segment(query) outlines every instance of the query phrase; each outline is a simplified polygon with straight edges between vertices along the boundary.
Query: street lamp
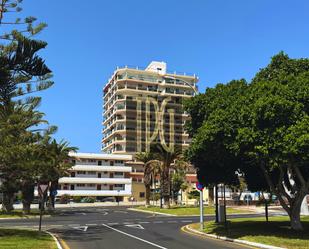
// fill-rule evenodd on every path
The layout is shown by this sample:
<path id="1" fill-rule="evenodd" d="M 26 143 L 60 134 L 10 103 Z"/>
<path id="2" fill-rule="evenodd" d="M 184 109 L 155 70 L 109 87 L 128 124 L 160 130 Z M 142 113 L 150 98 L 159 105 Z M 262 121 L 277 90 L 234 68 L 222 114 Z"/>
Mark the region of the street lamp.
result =
<path id="1" fill-rule="evenodd" d="M 184 83 L 188 86 L 194 91 L 194 95 L 198 94 L 198 91 L 195 89 L 197 88 L 195 88 L 191 85 L 192 84 L 182 79 L 178 78 L 177 79 Z M 176 78 L 172 76 L 164 76 L 165 79 L 169 79 L 176 80 Z"/>

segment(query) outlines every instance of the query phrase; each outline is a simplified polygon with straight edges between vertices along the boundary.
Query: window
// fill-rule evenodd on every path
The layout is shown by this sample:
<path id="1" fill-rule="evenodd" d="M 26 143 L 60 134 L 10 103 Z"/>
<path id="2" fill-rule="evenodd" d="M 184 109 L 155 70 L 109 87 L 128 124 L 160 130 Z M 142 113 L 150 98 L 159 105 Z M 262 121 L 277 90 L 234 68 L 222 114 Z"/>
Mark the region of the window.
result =
<path id="1" fill-rule="evenodd" d="M 115 163 L 122 164 L 123 164 L 123 160 L 116 160 Z"/>
<path id="2" fill-rule="evenodd" d="M 123 172 L 114 172 L 114 175 L 122 176 L 123 174 Z"/>
<path id="3" fill-rule="evenodd" d="M 122 188 L 123 186 L 123 184 L 116 184 L 113 186 Z"/>
<path id="4" fill-rule="evenodd" d="M 97 161 L 93 159 L 89 159 L 88 162 L 95 162 Z"/>
<path id="5" fill-rule="evenodd" d="M 114 166 L 114 161 L 110 161 L 110 166 Z"/>
<path id="6" fill-rule="evenodd" d="M 86 174 L 86 171 L 77 171 L 77 174 Z"/>
<path id="7" fill-rule="evenodd" d="M 99 167 L 100 166 L 102 165 L 102 161 L 100 159 L 98 162 Z"/>
<path id="8" fill-rule="evenodd" d="M 145 198 L 145 192 L 140 192 L 139 195 L 140 198 Z"/>
<path id="9" fill-rule="evenodd" d="M 87 184 L 88 187 L 94 187 L 96 185 L 94 184 Z"/>
<path id="10" fill-rule="evenodd" d="M 77 187 L 85 187 L 85 184 L 77 184 Z"/>
<path id="11" fill-rule="evenodd" d="M 72 162 L 75 166 L 76 163 L 76 160 L 74 159 L 73 158 Z"/>

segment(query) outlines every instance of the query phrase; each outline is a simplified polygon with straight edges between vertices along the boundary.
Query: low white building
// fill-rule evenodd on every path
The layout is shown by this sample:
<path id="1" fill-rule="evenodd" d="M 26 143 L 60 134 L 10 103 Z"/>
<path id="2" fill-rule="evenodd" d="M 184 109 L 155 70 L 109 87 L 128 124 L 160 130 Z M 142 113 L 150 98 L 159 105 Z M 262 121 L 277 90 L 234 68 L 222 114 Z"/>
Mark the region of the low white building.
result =
<path id="1" fill-rule="evenodd" d="M 132 161 L 132 155 L 110 154 L 77 153 L 68 153 L 74 165 L 69 171 L 71 176 L 59 178 L 59 183 L 57 196 L 61 196 L 65 194 L 72 196 L 82 196 L 84 197 L 89 196 L 98 197 L 102 196 L 111 197 L 120 197 L 122 200 L 124 196 L 132 196 L 132 180 L 130 176 L 132 169 L 130 166 L 126 166 L 126 162 Z"/>

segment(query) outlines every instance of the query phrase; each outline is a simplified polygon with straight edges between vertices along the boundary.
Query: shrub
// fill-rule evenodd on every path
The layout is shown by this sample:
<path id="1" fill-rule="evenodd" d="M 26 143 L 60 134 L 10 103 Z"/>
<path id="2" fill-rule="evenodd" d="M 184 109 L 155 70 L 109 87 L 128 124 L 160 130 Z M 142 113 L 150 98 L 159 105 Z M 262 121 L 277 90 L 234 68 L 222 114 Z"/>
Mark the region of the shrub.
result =
<path id="1" fill-rule="evenodd" d="M 82 199 L 82 197 L 80 196 L 75 196 L 74 195 L 73 200 L 75 203 L 80 203 Z"/>
<path id="2" fill-rule="evenodd" d="M 82 199 L 81 202 L 86 203 L 93 203 L 97 200 L 96 199 L 95 197 L 86 197 Z"/>
<path id="3" fill-rule="evenodd" d="M 69 203 L 71 197 L 69 196 L 71 195 L 64 194 L 66 195 L 62 195 L 60 198 L 60 204 L 65 204 Z"/>

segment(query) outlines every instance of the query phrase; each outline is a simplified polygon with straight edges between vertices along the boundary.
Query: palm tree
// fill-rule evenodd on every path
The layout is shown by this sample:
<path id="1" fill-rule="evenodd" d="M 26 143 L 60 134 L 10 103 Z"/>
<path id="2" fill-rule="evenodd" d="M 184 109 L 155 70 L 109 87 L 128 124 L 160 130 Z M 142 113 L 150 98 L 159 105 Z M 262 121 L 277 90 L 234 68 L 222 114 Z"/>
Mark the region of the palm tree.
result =
<path id="1" fill-rule="evenodd" d="M 55 197 L 54 191 L 56 191 L 58 186 L 58 182 L 59 178 L 68 174 L 68 169 L 72 167 L 72 163 L 70 161 L 69 152 L 75 152 L 79 149 L 76 147 L 69 146 L 69 143 L 63 140 L 62 139 L 59 143 L 54 139 L 47 144 L 46 151 L 46 156 L 49 160 L 48 161 L 49 166 L 43 171 L 43 175 L 41 176 L 41 180 L 46 182 L 50 182 L 49 195 L 50 207 L 54 209 Z"/>
<path id="2" fill-rule="evenodd" d="M 181 147 L 176 146 L 174 150 L 175 151 L 170 152 L 165 150 L 160 144 L 156 144 L 151 146 L 151 151 L 153 151 L 153 154 L 155 159 L 148 163 L 153 165 L 155 164 L 159 166 L 160 170 L 161 193 L 164 200 L 164 207 L 166 208 L 170 208 L 170 183 L 171 181 L 170 176 L 170 172 L 172 168 L 177 169 L 181 167 L 185 168 L 187 164 L 183 159 Z"/>
<path id="3" fill-rule="evenodd" d="M 139 161 L 143 162 L 144 166 L 144 178 L 145 192 L 146 206 L 150 205 L 150 198 L 151 182 L 153 175 L 153 169 L 154 165 L 155 164 L 151 163 L 153 159 L 153 154 L 150 152 L 140 152 L 136 154 L 135 158 Z"/>

